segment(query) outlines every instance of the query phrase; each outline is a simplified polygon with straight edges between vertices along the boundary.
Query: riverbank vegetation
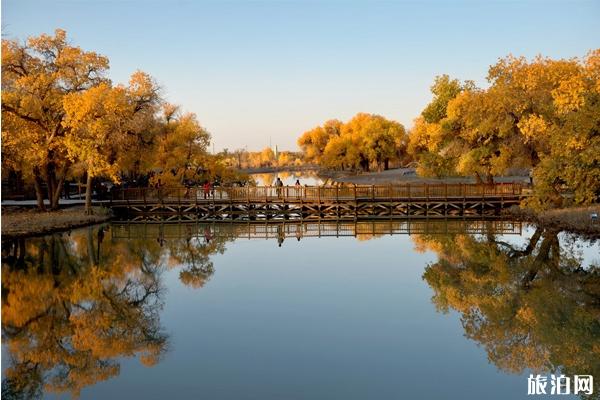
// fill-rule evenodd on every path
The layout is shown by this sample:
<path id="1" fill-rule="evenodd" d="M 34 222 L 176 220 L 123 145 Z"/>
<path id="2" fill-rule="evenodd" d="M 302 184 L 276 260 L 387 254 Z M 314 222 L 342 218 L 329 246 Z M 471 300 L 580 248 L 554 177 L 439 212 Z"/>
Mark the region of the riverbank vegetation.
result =
<path id="1" fill-rule="evenodd" d="M 373 168 L 380 170 L 387 170 L 391 162 L 406 158 L 407 135 L 403 125 L 378 115 L 359 113 L 346 123 L 336 120 L 327 121 L 324 124 L 302 134 L 297 143 L 301 147 L 306 162 L 316 164 L 326 168 L 337 170 L 355 170 L 368 171 Z"/>
<path id="2" fill-rule="evenodd" d="M 85 181 L 86 209 L 91 212 L 91 197 L 95 184 L 103 180 L 126 186 L 196 185 L 206 181 L 246 183 L 249 177 L 239 171 L 261 168 L 297 168 L 311 164 L 330 171 L 384 171 L 392 167 L 413 166 L 421 178 L 473 177 L 477 182 L 491 184 L 502 175 L 529 174 L 534 185 L 527 206 L 539 209 L 586 205 L 596 202 L 600 193 L 600 48 L 581 58 L 555 60 L 539 56 L 531 60 L 511 56 L 501 59 L 488 70 L 488 88 L 479 88 L 471 81 L 459 81 L 446 75 L 438 76 L 431 87 L 432 101 L 425 107 L 409 132 L 399 123 L 374 114 L 358 113 L 348 121 L 330 120 L 302 134 L 298 140 L 301 152 L 283 151 L 269 147 L 257 152 L 238 150 L 209 154 L 211 136 L 194 115 L 164 101 L 159 85 L 145 72 L 135 71 L 126 85 L 108 80 L 109 61 L 106 57 L 69 44 L 65 31 L 59 29 L 52 35 L 42 35 L 23 41 L 2 39 L 2 176 L 34 187 L 38 208 L 44 211 L 46 198 L 51 209 L 57 209 L 65 184 L 74 181 Z"/>
<path id="3" fill-rule="evenodd" d="M 69 43 L 65 31 L 58 29 L 53 36 L 45 35 L 30 38 L 24 43 L 14 40 L 2 39 L 2 166 L 4 175 L 11 175 L 34 186 L 39 210 L 45 209 L 44 198 L 48 199 L 50 208 L 56 210 L 66 181 L 86 177 L 86 210 L 91 213 L 92 180 L 97 177 L 128 185 L 151 184 L 181 184 L 188 180 L 217 179 L 241 179 L 219 157 L 208 154 L 210 135 L 200 124 L 194 114 L 181 111 L 179 107 L 165 102 L 160 95 L 161 89 L 148 73 L 137 71 L 132 74 L 128 84 L 116 84 L 106 77 L 109 69 L 109 59 L 92 51 L 85 51 Z"/>
<path id="4" fill-rule="evenodd" d="M 276 148 L 267 147 L 260 151 L 250 151 L 243 149 L 239 149 L 232 152 L 225 148 L 219 155 L 224 161 L 227 166 L 233 168 L 240 170 L 273 169 L 292 168 L 296 168 L 305 166 L 301 152 L 284 151 L 280 151 Z"/>
<path id="5" fill-rule="evenodd" d="M 419 163 L 418 172 L 424 176 L 453 175 L 472 175 L 482 182 L 491 183 L 495 177 L 519 168 L 532 170 L 535 196 L 530 199 L 530 204 L 538 208 L 558 207 L 570 204 L 588 204 L 597 200 L 600 190 L 600 50 L 595 50 L 582 59 L 556 60 L 540 57 L 530 60 L 508 56 L 489 68 L 488 79 L 490 85 L 487 89 L 478 88 L 471 82 L 460 82 L 447 76 L 438 77 L 432 87 L 433 100 L 417 119 L 409 137 L 409 151 Z"/>
<path id="6" fill-rule="evenodd" d="M 462 82 L 445 75 L 436 77 L 431 89 L 434 98 L 423 110 L 408 135 L 400 124 L 375 115 L 359 114 L 347 123 L 332 120 L 301 135 L 298 141 L 306 162 L 312 162 L 332 170 L 349 170 L 368 171 L 372 168 L 387 169 L 390 161 L 400 160 L 402 165 L 415 165 L 419 177 L 474 177 L 477 182 L 489 184 L 501 176 L 529 173 L 534 184 L 528 206 L 539 209 L 596 203 L 600 194 L 600 49 L 591 52 L 582 59 L 555 60 L 539 56 L 531 60 L 509 56 L 489 67 L 487 88 L 479 88 L 471 81 Z"/>

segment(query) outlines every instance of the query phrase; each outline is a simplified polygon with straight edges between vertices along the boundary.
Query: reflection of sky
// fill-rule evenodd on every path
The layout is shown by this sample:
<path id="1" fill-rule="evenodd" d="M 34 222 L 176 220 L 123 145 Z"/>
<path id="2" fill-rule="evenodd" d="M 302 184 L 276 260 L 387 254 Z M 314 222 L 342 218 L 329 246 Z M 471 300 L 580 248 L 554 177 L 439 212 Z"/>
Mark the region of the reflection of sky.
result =
<path id="1" fill-rule="evenodd" d="M 577 240 L 577 236 L 571 234 L 559 233 L 559 239 L 561 246 L 563 252 L 567 250 L 572 251 L 581 261 L 582 266 L 587 269 L 591 264 L 600 265 L 600 240 L 591 241 Z M 522 237 L 516 236 L 504 236 L 500 237 L 500 240 L 515 245 L 520 245 L 523 241 L 523 237 L 528 238 L 532 237 L 536 229 L 534 225 L 529 225 L 523 224 Z"/>
<path id="2" fill-rule="evenodd" d="M 179 281 L 177 268 L 164 274 L 168 293 L 161 321 L 171 336 L 171 350 L 162 362 L 151 368 L 143 368 L 135 359 L 123 361 L 119 377 L 84 390 L 82 398 L 132 398 L 157 399 L 168 398 L 251 399 L 454 399 L 503 399 L 526 398 L 526 377 L 504 374 L 488 363 L 485 351 L 465 336 L 457 313 L 439 314 L 431 302 L 432 291 L 422 277 L 425 266 L 438 258 L 434 253 L 415 253 L 410 236 L 384 236 L 375 240 L 359 241 L 353 238 L 287 238 L 280 249 L 276 240 L 238 240 L 228 244 L 227 252 L 212 257 L 216 272 L 202 289 L 187 288 Z M 516 243 L 517 236 L 505 236 Z"/>
<path id="3" fill-rule="evenodd" d="M 278 176 L 279 176 L 285 185 L 295 185 L 297 179 L 299 180 L 301 185 L 307 185 L 311 186 L 320 184 L 324 181 L 317 176 L 315 172 L 306 171 L 296 172 L 290 172 L 284 171 L 282 172 L 274 173 L 252 174 L 251 176 L 259 186 L 264 186 L 273 185 Z"/>

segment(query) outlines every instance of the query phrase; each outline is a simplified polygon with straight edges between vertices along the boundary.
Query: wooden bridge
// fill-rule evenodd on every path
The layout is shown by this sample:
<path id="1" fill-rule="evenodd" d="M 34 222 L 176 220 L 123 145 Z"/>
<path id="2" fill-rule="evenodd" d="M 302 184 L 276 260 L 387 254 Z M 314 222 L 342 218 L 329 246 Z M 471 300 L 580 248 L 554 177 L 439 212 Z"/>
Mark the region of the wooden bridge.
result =
<path id="1" fill-rule="evenodd" d="M 485 215 L 499 215 L 501 209 L 518 204 L 523 196 L 521 183 L 501 183 L 489 185 L 462 184 L 449 184 L 357 185 L 350 186 L 216 187 L 207 193 L 201 188 L 132 188 L 112 191 L 110 205 L 117 219 L 133 221 L 206 221 L 281 220 L 341 220 L 388 219 L 412 217 L 422 218 L 449 217 L 479 217 Z"/>
<path id="2" fill-rule="evenodd" d="M 343 221 L 307 222 L 271 221 L 254 221 L 227 223 L 208 223 L 204 222 L 184 223 L 126 223 L 112 222 L 111 227 L 111 237 L 115 239 L 133 239 L 172 240 L 197 238 L 206 242 L 215 239 L 233 240 L 238 239 L 294 239 L 298 240 L 311 237 L 355 237 L 361 239 L 387 235 L 438 234 L 487 234 L 520 235 L 522 231 L 522 223 L 518 221 L 503 220 L 497 219 L 492 220 L 456 219 L 407 219 L 401 220 L 395 219 L 386 221 L 378 220 L 349 222 Z"/>

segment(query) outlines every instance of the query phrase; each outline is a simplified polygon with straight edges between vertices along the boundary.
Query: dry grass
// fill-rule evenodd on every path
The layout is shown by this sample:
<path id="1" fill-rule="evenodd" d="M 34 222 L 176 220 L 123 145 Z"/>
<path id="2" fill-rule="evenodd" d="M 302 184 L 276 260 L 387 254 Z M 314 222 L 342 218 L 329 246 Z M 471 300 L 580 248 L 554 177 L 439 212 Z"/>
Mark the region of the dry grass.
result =
<path id="1" fill-rule="evenodd" d="M 591 205 L 593 206 L 560 209 L 538 212 L 528 209 L 512 208 L 508 210 L 508 214 L 549 227 L 568 231 L 596 236 L 600 235 L 600 220 L 592 221 L 591 214 L 596 213 L 600 216 L 600 205 Z"/>
<path id="2" fill-rule="evenodd" d="M 64 230 L 107 221 L 110 217 L 108 210 L 98 207 L 94 207 L 94 215 L 86 215 L 82 207 L 73 207 L 71 208 L 48 212 L 42 212 L 35 210 L 25 210 L 21 208 L 3 208 L 1 219 L 1 230 L 2 236 L 28 236 L 44 234 L 56 231 Z"/>

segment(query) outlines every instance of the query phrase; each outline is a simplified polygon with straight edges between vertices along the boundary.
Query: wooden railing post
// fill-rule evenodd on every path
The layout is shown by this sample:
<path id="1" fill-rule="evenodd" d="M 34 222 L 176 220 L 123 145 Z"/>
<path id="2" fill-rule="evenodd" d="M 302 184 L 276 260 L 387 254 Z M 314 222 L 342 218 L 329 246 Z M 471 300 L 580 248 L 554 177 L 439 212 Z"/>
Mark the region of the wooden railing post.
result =
<path id="1" fill-rule="evenodd" d="M 320 198 L 321 200 L 321 194 L 320 196 L 321 190 L 320 191 L 321 187 L 321 186 L 317 186 L 316 189 L 317 187 L 317 202 L 319 206 L 321 202 Z"/>

